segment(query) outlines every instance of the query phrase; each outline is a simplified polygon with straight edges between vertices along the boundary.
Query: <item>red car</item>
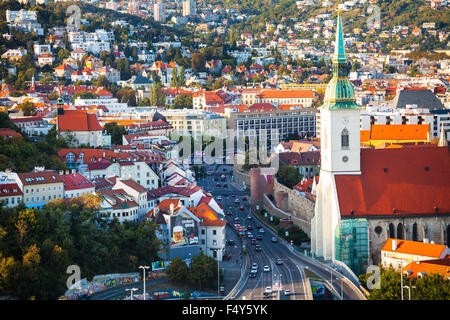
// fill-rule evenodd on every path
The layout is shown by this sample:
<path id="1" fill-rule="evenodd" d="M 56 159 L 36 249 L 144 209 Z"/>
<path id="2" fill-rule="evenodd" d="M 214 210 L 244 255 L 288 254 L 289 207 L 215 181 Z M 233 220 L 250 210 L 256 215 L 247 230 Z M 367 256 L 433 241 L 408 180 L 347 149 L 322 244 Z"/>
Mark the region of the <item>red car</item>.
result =
<path id="1" fill-rule="evenodd" d="M 252 226 L 248 226 L 247 229 L 248 230 L 253 230 L 253 227 Z"/>
<path id="2" fill-rule="evenodd" d="M 248 200 L 246 199 L 248 198 L 244 196 L 242 199 L 244 201 Z"/>
<path id="3" fill-rule="evenodd" d="M 244 206 L 240 206 L 240 210 L 244 210 Z"/>

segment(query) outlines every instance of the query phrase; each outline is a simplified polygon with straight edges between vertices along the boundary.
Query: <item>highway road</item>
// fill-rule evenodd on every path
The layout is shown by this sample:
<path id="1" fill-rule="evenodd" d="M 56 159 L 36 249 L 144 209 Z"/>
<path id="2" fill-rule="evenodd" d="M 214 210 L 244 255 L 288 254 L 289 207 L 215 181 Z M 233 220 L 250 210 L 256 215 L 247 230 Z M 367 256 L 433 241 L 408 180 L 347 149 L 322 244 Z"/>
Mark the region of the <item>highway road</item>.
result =
<path id="1" fill-rule="evenodd" d="M 328 268 L 300 255 L 293 254 L 288 248 L 289 244 L 285 244 L 280 238 L 269 229 L 264 227 L 262 222 L 257 219 L 251 212 L 249 200 L 249 192 L 242 191 L 232 184 L 231 176 L 232 166 L 212 166 L 207 166 L 207 171 L 211 171 L 211 175 L 198 179 L 198 185 L 213 195 L 217 201 L 223 205 L 225 213 L 232 212 L 226 218 L 232 225 L 237 217 L 239 225 L 253 228 L 246 231 L 252 233 L 253 238 L 244 237 L 244 246 L 248 251 L 250 266 L 256 262 L 257 268 L 256 278 L 249 278 L 250 268 L 245 273 L 246 279 L 233 294 L 233 299 L 250 300 L 270 299 L 275 300 L 309 300 L 313 298 L 307 285 L 304 269 L 307 268 L 326 281 L 333 290 L 337 299 L 341 299 L 342 294 L 344 300 L 358 300 L 362 299 L 361 293 L 348 281 L 341 280 L 341 276 Z M 250 242 L 259 234 L 263 238 L 256 243 L 261 247 L 260 253 L 255 250 L 256 245 Z M 266 287 L 270 287 L 273 293 L 265 297 L 264 293 Z M 276 290 L 276 284 L 281 280 L 280 291 Z M 226 181 L 221 181 L 220 175 L 225 173 Z M 290 295 L 284 295 L 284 290 L 290 290 Z M 269 267 L 270 271 L 263 271 L 265 266 Z M 263 233 L 256 227 L 263 226 Z M 281 259 L 281 264 L 276 265 L 277 259 Z M 274 236 L 278 240 L 275 242 L 271 241 Z M 227 230 L 227 238 L 230 236 L 228 232 L 232 230 Z M 227 187 L 223 187 L 226 182 Z M 216 186 L 219 182 L 220 186 Z"/>

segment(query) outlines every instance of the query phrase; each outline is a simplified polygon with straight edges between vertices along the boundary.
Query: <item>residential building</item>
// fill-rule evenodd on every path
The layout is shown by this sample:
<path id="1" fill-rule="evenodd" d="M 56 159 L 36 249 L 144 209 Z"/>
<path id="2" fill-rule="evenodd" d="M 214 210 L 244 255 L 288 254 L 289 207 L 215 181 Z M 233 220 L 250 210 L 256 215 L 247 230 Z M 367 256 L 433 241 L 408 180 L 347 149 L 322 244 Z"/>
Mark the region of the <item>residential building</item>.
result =
<path id="1" fill-rule="evenodd" d="M 388 238 L 386 242 L 381 249 L 381 263 L 384 268 L 388 268 L 391 266 L 398 271 L 402 266 L 406 267 L 409 263 L 425 261 L 433 259 L 442 259 L 450 256 L 450 248 L 443 244 L 437 244 L 431 243 L 426 240 L 423 242 L 400 239 Z M 404 272 L 409 271 L 405 267 Z"/>
<path id="2" fill-rule="evenodd" d="M 115 189 L 111 190 L 98 191 L 97 194 L 102 197 L 102 201 L 100 205 L 101 208 L 100 211 L 101 216 L 108 217 L 111 219 L 117 218 L 118 221 L 122 223 L 123 221 L 138 222 L 139 220 L 139 206 L 137 202 L 133 200 L 133 198 L 122 189 Z"/>
<path id="3" fill-rule="evenodd" d="M 16 181 L 23 193 L 23 198 L 25 206 L 31 208 L 42 207 L 52 200 L 64 198 L 64 182 L 57 172 L 49 170 L 51 171 L 41 171 L 26 173 L 21 173 L 15 174 L 18 178 Z"/>
<path id="4" fill-rule="evenodd" d="M 226 219 L 220 219 L 217 213 L 205 203 L 201 203 L 197 206 L 187 208 L 200 220 L 199 229 L 199 234 L 200 248 L 205 254 L 214 258 L 218 261 L 222 261 L 223 251 L 225 249 L 226 233 Z"/>
<path id="5" fill-rule="evenodd" d="M 64 198 L 73 198 L 82 196 L 88 194 L 95 193 L 95 185 L 90 182 L 89 180 L 79 173 L 68 173 L 64 174 L 59 175 L 63 181 L 64 185 Z"/>

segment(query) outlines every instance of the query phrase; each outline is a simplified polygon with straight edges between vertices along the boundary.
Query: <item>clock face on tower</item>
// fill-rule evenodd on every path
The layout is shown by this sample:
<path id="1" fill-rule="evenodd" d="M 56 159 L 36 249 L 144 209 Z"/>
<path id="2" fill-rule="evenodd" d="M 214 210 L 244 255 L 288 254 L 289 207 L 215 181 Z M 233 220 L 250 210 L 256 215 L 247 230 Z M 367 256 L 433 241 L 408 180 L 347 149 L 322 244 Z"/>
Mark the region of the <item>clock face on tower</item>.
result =
<path id="1" fill-rule="evenodd" d="M 348 117 L 344 117 L 343 119 L 342 117 L 342 124 L 346 126 L 347 124 L 348 126 L 349 121 Z"/>
<path id="2" fill-rule="evenodd" d="M 343 156 L 342 160 L 345 164 L 348 160 L 348 156 Z"/>

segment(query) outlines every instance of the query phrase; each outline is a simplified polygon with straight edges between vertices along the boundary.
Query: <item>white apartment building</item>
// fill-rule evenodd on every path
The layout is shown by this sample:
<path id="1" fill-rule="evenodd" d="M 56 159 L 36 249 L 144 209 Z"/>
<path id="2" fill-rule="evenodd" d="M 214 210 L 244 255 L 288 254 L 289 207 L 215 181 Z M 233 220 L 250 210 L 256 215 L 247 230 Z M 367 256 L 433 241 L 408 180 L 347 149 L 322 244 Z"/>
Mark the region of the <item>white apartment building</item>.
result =
<path id="1" fill-rule="evenodd" d="M 119 177 L 122 179 L 131 179 L 135 181 L 140 185 L 144 187 L 148 190 L 152 190 L 158 188 L 159 184 L 159 177 L 145 162 L 141 161 L 137 161 L 135 162 L 123 162 L 119 163 L 120 170 Z"/>
<path id="2" fill-rule="evenodd" d="M 130 112 L 134 111 L 134 108 L 129 108 L 127 103 L 120 103 L 117 98 L 104 98 L 90 99 L 76 98 L 74 102 L 75 107 L 76 106 L 99 106 L 103 105 L 107 108 L 109 113 L 113 114 Z"/>
<path id="3" fill-rule="evenodd" d="M 44 35 L 44 30 L 38 22 L 37 17 L 37 11 L 27 11 L 22 9 L 18 11 L 6 10 L 6 20 L 9 26 L 9 27 L 13 27 L 23 31 L 31 33 L 32 32 L 36 32 L 36 34 L 40 36 Z"/>
<path id="4" fill-rule="evenodd" d="M 195 0 L 187 0 L 183 1 L 183 16 L 188 16 L 195 15 L 196 13 L 196 5 Z"/>
<path id="5" fill-rule="evenodd" d="M 181 135 L 186 134 L 194 136 L 194 138 L 213 132 L 217 132 L 217 136 L 226 137 L 226 118 L 218 114 L 202 110 L 184 109 L 180 109 L 178 110 L 163 110 L 160 112 L 174 128 L 174 132 L 177 132 Z"/>
<path id="6" fill-rule="evenodd" d="M 165 16 L 165 4 L 160 0 L 154 4 L 154 20 L 160 22 L 164 22 L 166 17 Z"/>

